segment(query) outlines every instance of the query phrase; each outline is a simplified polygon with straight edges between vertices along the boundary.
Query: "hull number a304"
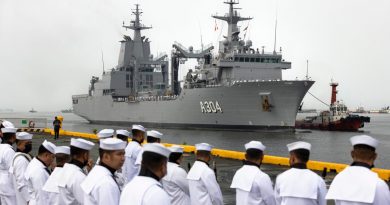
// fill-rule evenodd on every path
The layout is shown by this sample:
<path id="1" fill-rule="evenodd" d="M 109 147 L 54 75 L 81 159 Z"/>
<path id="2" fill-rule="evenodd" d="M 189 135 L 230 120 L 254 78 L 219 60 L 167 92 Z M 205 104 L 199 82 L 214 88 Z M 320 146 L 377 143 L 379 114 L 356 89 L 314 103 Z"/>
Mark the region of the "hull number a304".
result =
<path id="1" fill-rule="evenodd" d="M 221 107 L 219 103 L 217 102 L 219 101 L 212 102 L 214 101 L 200 101 L 200 108 L 202 113 L 216 113 L 220 112 L 221 113 L 223 112 Z"/>

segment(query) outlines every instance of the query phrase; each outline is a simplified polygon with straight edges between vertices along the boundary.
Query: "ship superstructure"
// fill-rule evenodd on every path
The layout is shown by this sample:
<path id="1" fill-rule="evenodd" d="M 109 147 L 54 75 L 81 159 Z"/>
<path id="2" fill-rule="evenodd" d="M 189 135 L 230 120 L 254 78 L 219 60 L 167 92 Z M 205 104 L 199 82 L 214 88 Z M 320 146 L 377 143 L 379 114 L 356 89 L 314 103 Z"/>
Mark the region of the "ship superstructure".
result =
<path id="1" fill-rule="evenodd" d="M 219 48 L 216 54 L 211 51 L 215 48 L 211 45 L 196 52 L 192 47 L 186 48 L 179 43 L 174 42 L 171 57 L 171 68 L 169 76 L 167 56 L 153 58 L 150 54 L 150 43 L 147 38 L 141 35 L 141 30 L 151 28 L 140 24 L 140 11 L 137 4 L 135 12 L 135 19 L 130 26 L 123 26 L 134 31 L 133 39 L 127 35 L 121 42 L 121 47 L 118 65 L 110 71 L 103 73 L 102 80 L 97 77 L 92 77 L 89 95 L 73 95 L 73 105 L 75 113 L 94 123 L 120 124 L 141 123 L 147 126 L 163 127 L 205 128 L 220 129 L 272 129 L 293 130 L 299 105 L 308 90 L 314 82 L 308 79 L 302 80 L 282 80 L 282 71 L 291 68 L 291 63 L 284 60 L 281 53 L 275 51 L 269 52 L 253 47 L 252 41 L 241 39 L 238 22 L 253 19 L 249 17 L 241 17 L 235 6 L 239 2 L 234 0 L 223 2 L 229 5 L 228 13 L 223 16 L 214 15 L 213 18 L 225 21 L 228 25 L 228 31 L 223 40 L 219 42 Z M 197 59 L 198 65 L 191 69 L 184 78 L 183 86 L 179 77 L 180 64 L 190 58 Z"/>

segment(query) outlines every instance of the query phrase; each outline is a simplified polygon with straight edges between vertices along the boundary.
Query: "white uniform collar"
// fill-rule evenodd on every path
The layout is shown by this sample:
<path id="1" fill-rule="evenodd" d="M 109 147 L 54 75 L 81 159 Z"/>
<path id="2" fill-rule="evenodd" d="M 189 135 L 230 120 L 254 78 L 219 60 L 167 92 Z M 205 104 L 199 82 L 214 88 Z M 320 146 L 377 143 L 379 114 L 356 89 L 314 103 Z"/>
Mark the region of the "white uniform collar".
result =
<path id="1" fill-rule="evenodd" d="M 337 175 L 333 181 L 327 194 L 326 199 L 340 200 L 358 202 L 371 204 L 374 200 L 376 191 L 376 187 L 378 178 L 377 174 L 364 167 L 358 166 L 349 166 Z"/>
<path id="2" fill-rule="evenodd" d="M 206 163 L 204 162 L 199 161 L 195 161 L 195 162 L 188 173 L 187 178 L 187 179 L 192 180 L 199 180 L 201 176 L 206 169 L 210 169 Z"/>
<path id="3" fill-rule="evenodd" d="M 237 171 L 234 176 L 232 181 L 231 188 L 237 188 L 243 190 L 247 192 L 251 191 L 254 179 L 259 172 L 261 172 L 259 168 L 255 166 L 251 165 L 245 165 Z"/>

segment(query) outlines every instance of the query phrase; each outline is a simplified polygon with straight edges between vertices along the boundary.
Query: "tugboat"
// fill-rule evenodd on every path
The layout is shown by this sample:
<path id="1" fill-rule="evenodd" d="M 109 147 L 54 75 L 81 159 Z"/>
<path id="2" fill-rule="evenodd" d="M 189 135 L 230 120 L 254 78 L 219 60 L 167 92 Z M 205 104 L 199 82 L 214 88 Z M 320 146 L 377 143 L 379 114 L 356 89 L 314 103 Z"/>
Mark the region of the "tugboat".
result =
<path id="1" fill-rule="evenodd" d="M 33 109 L 35 108 L 32 108 L 32 109 L 28 111 L 31 113 L 36 113 L 37 111 Z"/>
<path id="2" fill-rule="evenodd" d="M 338 83 L 331 82 L 330 85 L 332 87 L 332 91 L 330 109 L 325 111 L 322 111 L 319 116 L 313 116 L 307 117 L 303 120 L 297 120 L 295 127 L 299 129 L 314 129 L 318 130 L 341 131 L 357 131 L 364 126 L 364 122 L 370 123 L 370 117 L 362 116 L 357 115 L 349 113 L 347 108 L 343 102 L 337 100 L 337 92 L 336 88 L 338 85 Z"/>

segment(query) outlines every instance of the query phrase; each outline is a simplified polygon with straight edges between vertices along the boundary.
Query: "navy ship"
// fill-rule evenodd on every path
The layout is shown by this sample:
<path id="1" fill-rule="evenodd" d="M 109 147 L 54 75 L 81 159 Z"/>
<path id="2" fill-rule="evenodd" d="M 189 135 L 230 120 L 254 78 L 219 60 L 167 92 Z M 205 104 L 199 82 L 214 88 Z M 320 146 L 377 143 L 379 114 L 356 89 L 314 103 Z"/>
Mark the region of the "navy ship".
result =
<path id="1" fill-rule="evenodd" d="M 285 61 L 280 52 L 273 51 L 269 52 L 253 47 L 250 40 L 244 41 L 240 36 L 240 29 L 238 22 L 253 19 L 249 17 L 241 17 L 236 6 L 239 1 L 229 0 L 223 3 L 228 5 L 229 11 L 224 16 L 212 15 L 215 19 L 225 21 L 228 25 L 227 33 L 219 43 L 218 51 L 213 52 L 215 47 L 211 45 L 197 51 L 191 47 L 187 48 L 174 41 L 170 59 L 165 55 L 155 57 L 151 55 L 149 38 L 142 35 L 140 31 L 151 28 L 140 23 L 141 12 L 138 4 L 132 12 L 136 18 L 123 28 L 133 30 L 133 37 L 124 34 L 119 54 L 118 65 L 109 71 L 104 71 L 101 77 L 92 76 L 88 94 L 72 96 L 74 113 L 86 119 L 92 123 L 103 124 L 124 125 L 128 126 L 135 122 L 150 127 L 179 128 L 196 129 L 200 128 L 211 129 L 268 130 L 293 131 L 299 106 L 303 98 L 314 82 L 308 79 L 302 80 L 282 80 L 282 71 L 291 68 L 291 62 Z M 184 76 L 179 76 L 180 65 L 188 59 L 196 59 L 198 64 Z"/>

